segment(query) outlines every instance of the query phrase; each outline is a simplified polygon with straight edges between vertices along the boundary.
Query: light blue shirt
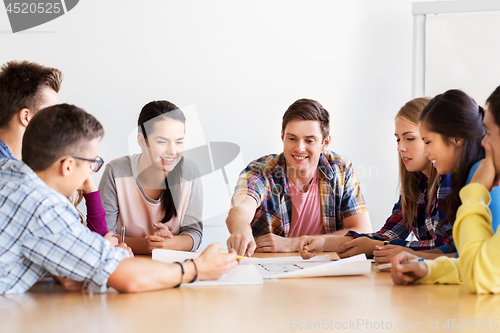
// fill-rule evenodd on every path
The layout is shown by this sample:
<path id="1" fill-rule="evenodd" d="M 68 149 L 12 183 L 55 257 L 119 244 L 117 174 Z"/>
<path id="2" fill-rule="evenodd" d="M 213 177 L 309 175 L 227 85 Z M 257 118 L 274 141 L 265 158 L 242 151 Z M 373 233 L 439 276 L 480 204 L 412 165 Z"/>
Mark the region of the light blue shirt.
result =
<path id="1" fill-rule="evenodd" d="M 491 200 L 489 206 L 488 206 L 491 212 L 492 216 L 492 229 L 495 234 L 500 223 L 500 187 L 494 187 L 490 194 Z M 479 160 L 471 169 L 467 180 L 467 184 L 469 184 L 472 178 L 480 163 Z"/>
<path id="2" fill-rule="evenodd" d="M 491 200 L 489 206 L 492 216 L 492 229 L 495 234 L 500 223 L 500 187 L 494 187 L 490 194 Z M 469 173 L 466 184 L 469 184 L 479 165 L 481 161 L 479 161 L 474 164 Z M 451 249 L 446 245 L 439 247 L 444 253 L 451 253 L 457 251 L 453 243 L 453 248 Z M 458 258 L 458 252 L 456 256 Z"/>
<path id="3" fill-rule="evenodd" d="M 76 210 L 67 198 L 52 189 L 37 176 L 35 172 L 23 162 L 0 159 L 0 294 L 21 293 L 26 291 L 48 272 L 55 275 L 78 281 L 88 282 L 95 292 L 105 292 L 108 278 L 122 259 L 129 257 L 128 252 L 120 248 L 115 248 L 101 236 L 92 232 L 81 223 Z"/>
<path id="4" fill-rule="evenodd" d="M 10 150 L 6 144 L 2 141 L 0 141 L 0 159 L 3 158 L 5 158 L 17 161 L 17 160 L 12 154 Z"/>

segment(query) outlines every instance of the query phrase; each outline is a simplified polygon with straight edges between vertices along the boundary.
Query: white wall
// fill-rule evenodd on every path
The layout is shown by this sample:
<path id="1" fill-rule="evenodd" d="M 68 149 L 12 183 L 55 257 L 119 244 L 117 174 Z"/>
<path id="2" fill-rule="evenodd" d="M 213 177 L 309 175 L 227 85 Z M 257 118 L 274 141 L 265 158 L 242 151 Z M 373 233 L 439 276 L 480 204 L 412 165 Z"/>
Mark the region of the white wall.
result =
<path id="1" fill-rule="evenodd" d="M 229 141 L 240 145 L 244 164 L 264 154 L 281 152 L 280 131 L 281 117 L 288 106 L 297 99 L 305 97 L 319 100 L 331 114 L 332 142 L 329 148 L 352 160 L 364 191 L 374 229 L 378 230 L 390 213 L 397 196 L 397 157 L 393 132 L 393 117 L 402 105 L 411 98 L 412 40 L 411 0 L 324 0 L 190 1 L 136 1 L 86 0 L 80 2 L 72 11 L 53 21 L 25 32 L 11 34 L 5 11 L 0 10 L 0 63 L 15 59 L 27 59 L 61 69 L 66 74 L 59 100 L 75 104 L 94 114 L 104 125 L 106 134 L 99 152 L 106 161 L 128 153 L 127 140 L 142 106 L 151 100 L 168 99 L 179 106 L 196 105 L 207 141 Z M 206 233 L 208 241 L 217 240 L 224 242 L 226 235 L 222 215 L 210 221 Z"/>

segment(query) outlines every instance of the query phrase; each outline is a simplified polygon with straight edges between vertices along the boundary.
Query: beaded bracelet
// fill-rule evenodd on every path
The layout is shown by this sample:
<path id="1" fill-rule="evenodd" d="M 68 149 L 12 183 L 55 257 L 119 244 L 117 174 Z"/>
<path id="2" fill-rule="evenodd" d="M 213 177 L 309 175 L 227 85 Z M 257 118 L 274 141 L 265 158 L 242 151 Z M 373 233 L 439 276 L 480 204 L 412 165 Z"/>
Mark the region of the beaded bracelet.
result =
<path id="1" fill-rule="evenodd" d="M 196 264 L 194 260 L 192 259 L 187 259 L 183 262 L 190 261 L 194 264 L 195 270 L 196 273 L 194 277 L 189 283 L 191 283 L 195 282 L 198 276 L 198 272 Z"/>
<path id="2" fill-rule="evenodd" d="M 173 262 L 180 265 L 179 266 L 181 267 L 181 282 L 173 288 L 178 288 L 182 283 L 182 281 L 184 273 L 184 268 L 182 264 L 183 263 L 177 262 Z"/>

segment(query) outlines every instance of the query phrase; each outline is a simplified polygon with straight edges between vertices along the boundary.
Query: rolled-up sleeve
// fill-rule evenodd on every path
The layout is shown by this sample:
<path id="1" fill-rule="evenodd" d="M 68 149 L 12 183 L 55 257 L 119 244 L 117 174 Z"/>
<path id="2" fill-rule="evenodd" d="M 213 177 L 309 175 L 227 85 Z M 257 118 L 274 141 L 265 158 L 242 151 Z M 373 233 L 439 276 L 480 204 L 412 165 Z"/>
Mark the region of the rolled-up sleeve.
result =
<path id="1" fill-rule="evenodd" d="M 107 240 L 83 226 L 77 216 L 65 206 L 61 204 L 52 207 L 38 216 L 40 223 L 40 228 L 34 230 L 22 239 L 22 255 L 35 264 L 40 266 L 52 274 L 76 281 L 88 282 L 95 292 L 102 292 L 106 291 L 107 280 L 121 261 L 129 256 L 128 252 L 120 248 L 114 248 Z"/>

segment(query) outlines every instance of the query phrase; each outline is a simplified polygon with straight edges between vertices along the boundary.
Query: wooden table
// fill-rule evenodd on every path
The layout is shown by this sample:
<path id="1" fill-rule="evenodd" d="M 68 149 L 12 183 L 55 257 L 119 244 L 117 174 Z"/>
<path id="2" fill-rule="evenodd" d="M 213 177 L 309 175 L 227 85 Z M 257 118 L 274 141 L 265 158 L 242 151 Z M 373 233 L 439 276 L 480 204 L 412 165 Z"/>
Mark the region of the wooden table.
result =
<path id="1" fill-rule="evenodd" d="M 380 273 L 373 269 L 369 275 L 345 277 L 286 279 L 275 281 L 265 281 L 263 285 L 214 287 L 182 288 L 136 294 L 120 294 L 111 289 L 107 294 L 73 293 L 65 292 L 61 286 L 48 281 L 39 282 L 25 294 L 0 297 L 0 332 L 152 332 L 295 332 L 299 331 L 352 332 L 415 332 L 470 331 L 493 332 L 495 324 L 500 331 L 500 296 L 471 294 L 462 286 L 450 285 L 399 286 L 393 284 L 389 273 Z M 458 328 L 470 326 L 476 329 L 451 330 L 454 322 Z M 488 319 L 490 329 L 477 329 L 479 324 L 484 325 Z M 447 319 L 450 329 L 445 327 Z M 438 329 L 429 329 L 429 325 Z"/>

